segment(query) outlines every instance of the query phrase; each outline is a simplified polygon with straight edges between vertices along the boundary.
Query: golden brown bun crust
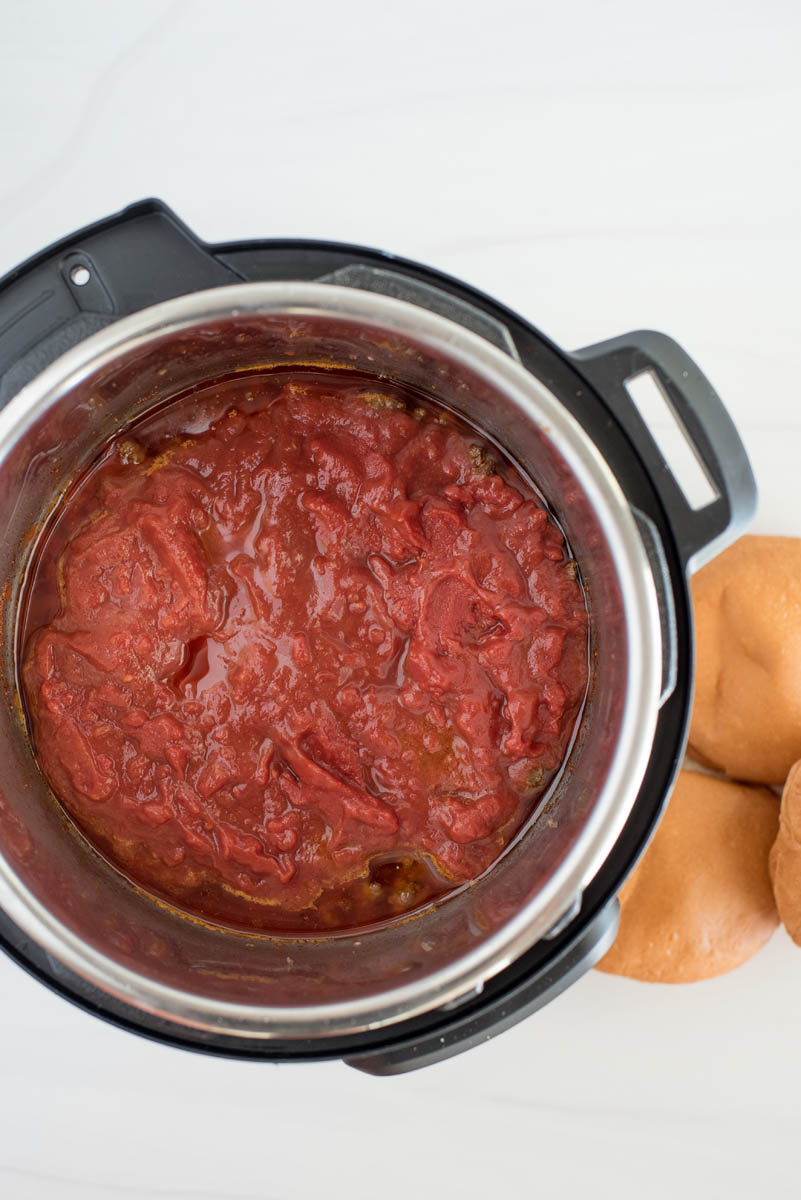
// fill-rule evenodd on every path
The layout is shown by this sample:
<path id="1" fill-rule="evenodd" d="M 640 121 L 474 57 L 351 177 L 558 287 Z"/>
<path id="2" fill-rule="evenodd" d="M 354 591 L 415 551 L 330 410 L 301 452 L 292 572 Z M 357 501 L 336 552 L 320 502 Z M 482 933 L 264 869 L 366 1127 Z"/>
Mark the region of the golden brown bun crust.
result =
<path id="1" fill-rule="evenodd" d="M 782 786 L 793 763 L 801 757 L 801 538 L 748 536 L 741 538 L 697 574 L 692 583 L 697 642 L 697 678 L 690 734 L 691 753 L 733 778 Z"/>
<path id="2" fill-rule="evenodd" d="M 778 799 L 769 789 L 739 785 L 689 771 L 682 771 L 664 816 L 647 851 L 620 892 L 621 914 L 617 940 L 597 967 L 603 971 L 652 982 L 679 983 L 696 981 L 725 973 L 747 961 L 767 942 L 778 923 L 767 861 L 778 827 Z"/>
<path id="3" fill-rule="evenodd" d="M 779 832 L 770 854 L 770 869 L 779 916 L 793 940 L 801 946 L 801 762 L 797 762 L 790 772 L 782 796 Z"/>

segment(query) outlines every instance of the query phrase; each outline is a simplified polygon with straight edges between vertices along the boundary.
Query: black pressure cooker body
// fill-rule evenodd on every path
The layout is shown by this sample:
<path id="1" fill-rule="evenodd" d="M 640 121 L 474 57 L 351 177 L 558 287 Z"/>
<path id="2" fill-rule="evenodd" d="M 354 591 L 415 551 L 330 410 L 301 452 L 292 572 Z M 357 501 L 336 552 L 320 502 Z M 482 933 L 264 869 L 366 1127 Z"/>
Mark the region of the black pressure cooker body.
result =
<path id="1" fill-rule="evenodd" d="M 670 793 L 684 750 L 692 696 L 693 632 L 687 577 L 692 565 L 738 535 L 756 508 L 756 486 L 738 435 L 714 390 L 687 355 L 664 334 L 637 332 L 572 354 L 563 352 L 519 316 L 473 288 L 430 268 L 378 251 L 344 244 L 303 240 L 267 240 L 210 246 L 201 242 L 162 202 L 149 199 L 72 235 L 25 262 L 0 281 L 0 407 L 64 352 L 112 322 L 166 299 L 228 284 L 253 281 L 333 281 L 392 294 L 447 317 L 509 352 L 550 389 L 585 430 L 612 469 L 639 524 L 657 584 L 662 630 L 662 700 L 648 766 L 628 821 L 600 870 L 556 927 L 475 993 L 436 1010 L 374 1030 L 330 1038 L 263 1040 L 196 1030 L 135 1009 L 86 982 L 33 942 L 0 909 L 0 942 L 8 954 L 37 978 L 84 1009 L 126 1029 L 175 1046 L 237 1058 L 289 1061 L 341 1058 L 354 1067 L 373 1074 L 394 1074 L 436 1062 L 491 1038 L 548 1003 L 598 961 L 615 938 L 618 916 L 617 892 L 649 840 Z M 699 511 L 690 505 L 626 389 L 626 381 L 645 371 L 652 373 L 694 450 L 717 498 Z"/>

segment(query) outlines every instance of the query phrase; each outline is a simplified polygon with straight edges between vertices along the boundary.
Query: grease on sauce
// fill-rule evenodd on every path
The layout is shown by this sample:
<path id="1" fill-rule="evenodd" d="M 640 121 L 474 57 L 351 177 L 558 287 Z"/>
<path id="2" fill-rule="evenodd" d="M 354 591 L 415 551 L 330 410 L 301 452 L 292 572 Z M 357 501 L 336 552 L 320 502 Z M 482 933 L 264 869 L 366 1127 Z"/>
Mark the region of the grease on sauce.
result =
<path id="1" fill-rule="evenodd" d="M 587 611 L 573 560 L 541 497 L 475 431 L 414 393 L 380 382 L 332 372 L 245 375 L 208 385 L 144 418 L 111 443 L 55 511 L 28 582 L 21 642 L 24 697 L 39 764 L 60 802 L 85 834 L 111 861 L 144 888 L 210 921 L 275 933 L 335 931 L 400 917 L 466 884 L 489 868 L 533 811 L 565 758 L 587 686 Z"/>

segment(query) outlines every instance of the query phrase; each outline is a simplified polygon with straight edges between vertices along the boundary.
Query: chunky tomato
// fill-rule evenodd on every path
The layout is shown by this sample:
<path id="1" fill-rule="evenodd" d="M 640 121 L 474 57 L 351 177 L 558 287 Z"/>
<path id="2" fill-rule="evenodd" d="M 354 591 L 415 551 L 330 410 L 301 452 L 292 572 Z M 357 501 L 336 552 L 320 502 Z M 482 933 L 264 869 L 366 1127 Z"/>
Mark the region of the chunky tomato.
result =
<path id="1" fill-rule="evenodd" d="M 137 882 L 210 919 L 268 930 L 311 930 L 364 923 L 406 911 L 485 872 L 525 820 L 563 760 L 587 684 L 587 616 L 583 595 L 561 533 L 538 498 L 507 462 L 493 462 L 470 428 L 398 391 L 347 376 L 301 373 L 223 381 L 173 405 L 168 414 L 147 419 L 113 444 L 62 505 L 31 585 L 23 678 L 38 759 L 58 798 L 90 837 Z"/>

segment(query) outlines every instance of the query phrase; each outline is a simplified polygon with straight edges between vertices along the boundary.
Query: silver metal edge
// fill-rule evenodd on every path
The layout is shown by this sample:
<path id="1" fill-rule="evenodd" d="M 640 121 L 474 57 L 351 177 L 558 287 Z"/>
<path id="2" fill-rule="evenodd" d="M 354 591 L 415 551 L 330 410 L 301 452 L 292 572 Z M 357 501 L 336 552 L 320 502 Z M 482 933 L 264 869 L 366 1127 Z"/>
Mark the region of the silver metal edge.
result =
<path id="1" fill-rule="evenodd" d="M 20 880 L 0 853 L 0 903 L 11 919 L 41 947 L 90 984 L 139 1009 L 189 1027 L 266 1040 L 290 1037 L 330 1037 L 380 1028 L 439 1007 L 467 993 L 508 966 L 549 930 L 596 874 L 620 834 L 634 802 L 650 753 L 659 704 L 661 673 L 661 639 L 656 592 L 641 538 L 620 486 L 601 455 L 574 418 L 539 380 L 483 339 L 447 319 L 400 300 L 351 288 L 315 283 L 246 283 L 195 293 L 152 306 L 97 333 L 69 351 L 24 387 L 0 414 L 0 460 L 49 405 L 120 354 L 196 324 L 242 315 L 284 314 L 355 321 L 406 335 L 442 351 L 509 394 L 554 443 L 584 488 L 605 533 L 617 569 L 629 639 L 628 686 L 620 737 L 611 768 L 582 838 L 532 904 L 469 955 L 423 979 L 368 998 L 321 1006 L 269 1007 L 222 1003 L 154 982 L 94 950 L 53 917 Z"/>

